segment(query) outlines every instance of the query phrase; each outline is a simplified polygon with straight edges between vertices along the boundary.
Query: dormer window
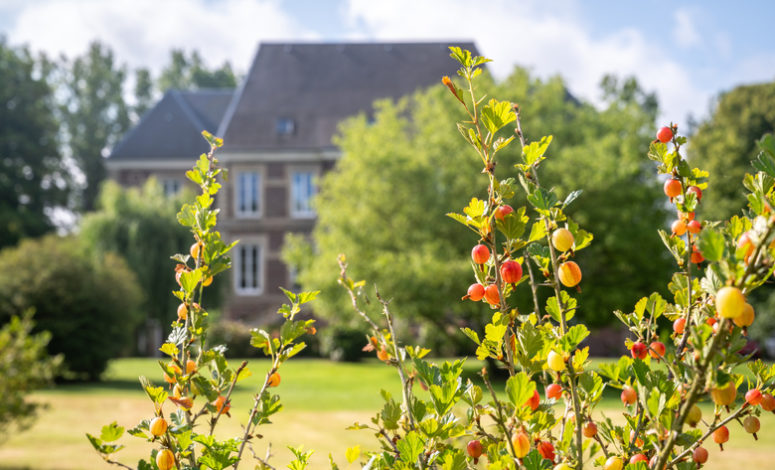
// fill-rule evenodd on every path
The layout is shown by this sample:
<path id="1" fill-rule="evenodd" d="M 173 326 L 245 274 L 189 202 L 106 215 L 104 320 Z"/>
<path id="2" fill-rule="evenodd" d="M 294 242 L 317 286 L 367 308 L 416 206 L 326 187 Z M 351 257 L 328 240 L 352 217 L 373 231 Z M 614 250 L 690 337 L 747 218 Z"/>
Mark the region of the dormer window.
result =
<path id="1" fill-rule="evenodd" d="M 295 128 L 295 124 L 292 118 L 277 118 L 275 130 L 277 135 L 293 135 Z"/>

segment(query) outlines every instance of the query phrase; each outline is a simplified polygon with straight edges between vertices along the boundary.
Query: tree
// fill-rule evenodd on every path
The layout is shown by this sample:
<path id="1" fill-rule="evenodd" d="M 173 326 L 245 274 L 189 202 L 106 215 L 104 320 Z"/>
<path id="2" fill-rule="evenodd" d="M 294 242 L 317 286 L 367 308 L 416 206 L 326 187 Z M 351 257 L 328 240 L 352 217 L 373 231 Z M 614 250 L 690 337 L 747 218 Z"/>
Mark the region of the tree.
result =
<path id="1" fill-rule="evenodd" d="M 228 61 L 224 62 L 218 69 L 208 69 L 197 51 L 191 52 L 190 56 L 186 56 L 185 50 L 175 49 L 171 51 L 169 66 L 165 67 L 158 80 L 158 88 L 163 92 L 169 89 L 225 88 L 235 88 L 237 84 L 237 79 Z"/>
<path id="2" fill-rule="evenodd" d="M 0 251 L 0 321 L 4 323 L 30 309 L 34 309 L 38 331 L 51 331 L 51 340 L 47 348 L 50 354 L 64 354 L 66 367 L 77 378 L 97 379 L 107 366 L 108 360 L 117 356 L 126 349 L 140 317 L 139 308 L 140 294 L 135 277 L 121 257 L 111 253 L 99 258 L 90 255 L 77 239 L 50 235 L 39 239 L 22 241 L 18 246 Z"/>
<path id="3" fill-rule="evenodd" d="M 300 269 L 299 279 L 303 287 L 317 286 L 322 292 L 315 312 L 340 324 L 347 322 L 345 301 L 333 287 L 337 253 L 347 254 L 355 279 L 372 279 L 401 309 L 396 313 L 406 323 L 421 323 L 430 336 L 440 336 L 457 326 L 452 317 L 461 315 L 477 323 L 487 314 L 481 305 L 459 302 L 443 310 L 444 299 L 463 297 L 468 286 L 463 283 L 471 269 L 469 253 L 472 247 L 460 227 L 444 215 L 467 205 L 467 189 L 476 185 L 476 161 L 460 156 L 466 149 L 457 132 L 437 125 L 438 115 L 456 116 L 459 112 L 447 90 L 441 85 L 395 102 L 377 102 L 373 123 L 364 114 L 343 124 L 336 142 L 344 154 L 334 170 L 322 178 L 317 202 L 318 222 L 312 236 L 314 250 L 298 237 L 289 236 L 284 258 Z M 571 187 L 569 179 L 582 179 L 588 189 L 570 208 L 572 217 L 599 237 L 579 257 L 586 276 L 595 277 L 596 288 L 580 295 L 586 321 L 599 325 L 612 321 L 611 310 L 628 307 L 631 300 L 657 289 L 669 271 L 668 258 L 652 255 L 663 251 L 661 241 L 650 227 L 664 224 L 666 214 L 660 205 L 661 192 L 641 160 L 653 132 L 654 98 L 632 89 L 632 85 L 612 87 L 608 106 L 602 112 L 571 97 L 559 77 L 544 81 L 530 77 L 527 71 L 518 68 L 500 85 L 486 79 L 481 85 L 488 96 L 504 96 L 525 110 L 525 129 L 553 129 L 555 159 L 543 172 L 544 178 L 566 196 L 561 189 Z M 513 165 L 518 155 L 505 153 L 500 165 Z M 529 312 L 530 291 L 524 291 L 522 307 Z M 518 197 L 509 202 L 515 209 L 526 203 Z"/>
<path id="4" fill-rule="evenodd" d="M 738 212 L 746 204 L 745 196 L 739 184 L 745 173 L 751 171 L 750 163 L 759 152 L 756 143 L 764 134 L 775 132 L 775 82 L 763 84 L 740 86 L 721 95 L 710 118 L 701 123 L 692 139 L 689 158 L 710 172 L 710 190 L 703 195 L 704 216 L 715 219 L 726 218 Z"/>
<path id="5" fill-rule="evenodd" d="M 54 115 L 53 92 L 47 81 L 47 74 L 41 61 L 36 61 L 27 49 L 10 47 L 0 36 L 0 220 L 0 248 L 17 243 L 22 238 L 42 235 L 53 228 L 48 211 L 67 202 L 69 178 L 58 149 L 58 126 Z"/>
<path id="6" fill-rule="evenodd" d="M 143 116 L 146 111 L 152 107 L 153 103 L 153 81 L 149 70 L 145 68 L 140 68 L 135 71 L 135 80 L 134 93 L 135 103 L 132 109 L 132 121 L 136 122 Z"/>
<path id="7" fill-rule="evenodd" d="M 176 222 L 177 208 L 180 204 L 180 198 L 171 199 L 165 196 L 160 184 L 153 178 L 148 180 L 142 188 L 123 188 L 115 182 L 106 182 L 103 186 L 98 205 L 98 211 L 87 214 L 82 218 L 79 236 L 84 245 L 89 247 L 95 257 L 100 258 L 110 253 L 120 254 L 138 279 L 138 286 L 144 294 L 141 309 L 146 319 L 150 319 L 153 325 L 164 325 L 176 318 L 175 313 L 179 301 L 170 294 L 177 286 L 174 276 L 169 274 L 175 263 L 169 258 L 171 253 L 187 253 L 190 238 L 187 230 Z"/>
<path id="8" fill-rule="evenodd" d="M 112 52 L 108 47 L 98 42 L 93 42 L 85 55 L 63 64 L 63 88 L 65 92 L 64 102 L 61 108 L 62 122 L 66 137 L 66 145 L 70 155 L 85 178 L 85 183 L 80 196 L 80 208 L 84 211 L 89 211 L 94 209 L 100 185 L 107 175 L 104 160 L 110 148 L 123 136 L 130 124 L 128 107 L 124 100 L 125 67 L 117 65 Z"/>
<path id="9" fill-rule="evenodd" d="M 34 326 L 32 311 L 27 311 L 21 317 L 13 316 L 0 330 L 0 394 L 3 398 L 0 402 L 0 440 L 5 436 L 9 435 L 14 425 L 21 430 L 29 426 L 42 406 L 40 403 L 29 400 L 28 394 L 31 390 L 45 386 L 52 382 L 62 360 L 61 356 L 49 357 L 45 350 L 51 336 L 49 332 L 31 333 Z"/>

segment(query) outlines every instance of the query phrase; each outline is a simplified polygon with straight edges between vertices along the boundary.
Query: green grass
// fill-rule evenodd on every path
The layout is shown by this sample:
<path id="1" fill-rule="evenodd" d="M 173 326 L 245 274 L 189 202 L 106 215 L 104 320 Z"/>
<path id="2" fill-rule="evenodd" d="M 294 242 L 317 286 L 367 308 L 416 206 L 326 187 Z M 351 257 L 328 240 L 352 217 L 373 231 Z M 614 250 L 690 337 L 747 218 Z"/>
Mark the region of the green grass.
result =
<path id="1" fill-rule="evenodd" d="M 367 422 L 381 406 L 380 389 L 385 389 L 397 396 L 401 390 L 394 370 L 375 361 L 358 364 L 344 364 L 312 359 L 298 359 L 287 362 L 281 370 L 282 382 L 277 391 L 281 396 L 284 408 L 271 425 L 263 426 L 257 431 L 265 436 L 256 446 L 256 451 L 263 456 L 267 442 L 272 442 L 273 462 L 277 468 L 284 468 L 291 457 L 286 445 L 301 446 L 314 450 L 312 469 L 327 468 L 327 457 L 330 451 L 341 466 L 346 469 L 344 452 L 348 446 L 359 445 L 364 449 L 374 449 L 375 440 L 368 431 L 345 431 L 346 427 L 356 421 Z M 142 419 L 151 417 L 153 409 L 136 379 L 140 375 L 160 379 L 161 373 L 155 361 L 148 359 L 122 359 L 112 363 L 102 384 L 70 384 L 34 393 L 34 399 L 50 404 L 33 427 L 0 444 L 0 470 L 62 470 L 92 468 L 109 468 L 91 448 L 84 436 L 85 432 L 98 433 L 102 425 L 115 421 L 122 426 L 131 427 Z M 775 433 L 767 431 L 775 428 L 775 416 L 768 414 L 761 419 L 763 432 L 758 443 L 736 423 L 730 424 L 731 438 L 723 454 L 711 445 L 706 446 L 711 452 L 710 462 L 703 468 L 713 470 L 738 470 L 741 462 L 750 468 L 772 468 L 775 460 Z M 268 362 L 260 360 L 251 360 L 249 366 L 254 375 L 241 383 L 233 397 L 232 416 L 218 426 L 221 438 L 241 435 L 240 422 L 245 420 L 258 384 L 263 378 Z M 121 441 L 128 446 L 118 454 L 122 462 L 129 463 L 148 457 L 152 446 L 139 439 L 127 436 Z M 602 413 L 615 419 L 622 410 L 616 390 L 610 390 L 599 409 Z M 478 361 L 467 361 L 467 375 L 473 375 L 482 367 Z M 712 416 L 712 407 L 704 405 L 704 417 Z M 173 408 L 168 404 L 164 409 L 168 411 Z M 231 361 L 236 367 L 240 361 Z"/>

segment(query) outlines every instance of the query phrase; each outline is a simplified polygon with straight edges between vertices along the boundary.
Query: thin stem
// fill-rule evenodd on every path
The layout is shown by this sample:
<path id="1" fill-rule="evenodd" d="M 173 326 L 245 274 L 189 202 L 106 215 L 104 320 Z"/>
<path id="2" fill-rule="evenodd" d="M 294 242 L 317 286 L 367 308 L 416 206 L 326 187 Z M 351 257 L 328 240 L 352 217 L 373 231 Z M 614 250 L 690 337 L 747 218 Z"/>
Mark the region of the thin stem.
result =
<path id="1" fill-rule="evenodd" d="M 695 447 L 705 441 L 716 430 L 731 421 L 740 417 L 745 411 L 750 409 L 746 407 L 742 406 L 732 414 L 723 420 L 709 427 L 708 431 L 697 441 L 675 457 L 670 463 L 670 466 L 674 465 L 693 451 Z"/>
<path id="2" fill-rule="evenodd" d="M 500 428 L 506 438 L 507 443 L 512 454 L 516 457 L 516 453 L 514 449 L 511 437 L 511 434 L 506 426 L 501 405 L 490 382 L 485 373 L 482 373 L 482 377 L 493 399 L 497 414 L 496 423 Z"/>
<path id="3" fill-rule="evenodd" d="M 267 389 L 271 377 L 277 370 L 279 366 L 279 354 L 274 357 L 272 367 L 268 373 L 264 382 L 258 394 L 255 395 L 254 404 L 251 410 L 247 424 L 246 424 L 242 439 L 237 456 L 237 459 L 233 466 L 235 470 L 237 469 L 241 460 L 241 456 L 249 439 L 251 427 L 254 427 L 253 422 L 262 398 Z"/>
<path id="4" fill-rule="evenodd" d="M 223 413 L 226 408 L 241 372 L 248 365 L 247 361 L 243 361 L 237 370 L 226 395 L 224 398 L 224 401 L 217 413 L 212 419 L 210 425 L 210 430 L 209 434 L 211 437 L 214 432 L 215 427 L 220 417 Z"/>

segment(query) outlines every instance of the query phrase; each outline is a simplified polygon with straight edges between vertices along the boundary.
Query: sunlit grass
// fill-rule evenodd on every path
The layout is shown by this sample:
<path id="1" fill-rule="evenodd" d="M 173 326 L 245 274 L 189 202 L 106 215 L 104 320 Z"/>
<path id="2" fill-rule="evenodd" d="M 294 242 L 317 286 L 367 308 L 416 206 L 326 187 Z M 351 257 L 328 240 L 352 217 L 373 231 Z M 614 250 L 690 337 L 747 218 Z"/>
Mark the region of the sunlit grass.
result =
<path id="1" fill-rule="evenodd" d="M 286 445 L 301 446 L 315 450 L 312 469 L 328 468 L 328 454 L 332 453 L 341 468 L 346 468 L 345 449 L 357 444 L 364 449 L 375 449 L 376 442 L 369 431 L 346 431 L 346 427 L 356 421 L 368 422 L 381 406 L 379 390 L 384 388 L 397 397 L 400 393 L 400 385 L 393 369 L 375 361 L 358 364 L 345 364 L 313 359 L 299 359 L 288 362 L 281 370 L 282 382 L 276 391 L 281 395 L 284 407 L 272 424 L 258 429 L 265 436 L 255 448 L 263 456 L 266 443 L 272 442 L 273 461 L 276 468 L 284 468 L 291 457 Z M 156 361 L 148 359 L 123 359 L 112 363 L 103 383 L 83 385 L 66 385 L 33 394 L 35 399 L 51 405 L 31 429 L 16 435 L 0 445 L 0 470 L 51 470 L 109 468 L 91 448 L 84 436 L 86 432 L 99 433 L 101 426 L 115 420 L 120 425 L 129 427 L 152 415 L 152 407 L 140 388 L 137 377 L 142 374 L 160 383 L 161 373 Z M 710 461 L 704 468 L 714 470 L 738 470 L 742 461 L 749 468 L 772 468 L 775 460 L 775 433 L 767 431 L 775 428 L 775 416 L 767 414 L 761 418 L 762 430 L 757 443 L 737 422 L 730 425 L 731 438 L 723 453 L 714 445 L 706 445 L 710 452 Z M 256 389 L 264 374 L 268 363 L 260 360 L 251 360 L 249 366 L 254 375 L 240 383 L 233 398 L 232 416 L 219 425 L 219 435 L 226 438 L 241 435 L 239 421 L 245 421 Z M 152 445 L 127 435 L 122 441 L 128 447 L 119 453 L 119 460 L 128 464 L 149 456 Z M 617 391 L 611 390 L 599 408 L 601 413 L 615 419 L 622 410 Z M 468 361 L 467 374 L 472 375 L 482 366 L 478 361 Z M 704 417 L 712 416 L 712 407 L 703 405 Z M 240 361 L 232 361 L 233 366 L 238 366 Z M 165 404 L 166 411 L 173 409 Z"/>

